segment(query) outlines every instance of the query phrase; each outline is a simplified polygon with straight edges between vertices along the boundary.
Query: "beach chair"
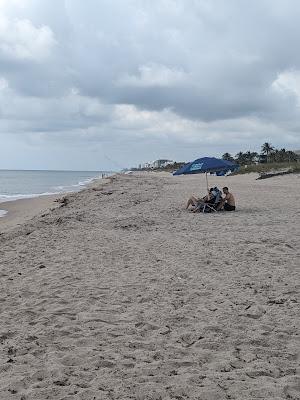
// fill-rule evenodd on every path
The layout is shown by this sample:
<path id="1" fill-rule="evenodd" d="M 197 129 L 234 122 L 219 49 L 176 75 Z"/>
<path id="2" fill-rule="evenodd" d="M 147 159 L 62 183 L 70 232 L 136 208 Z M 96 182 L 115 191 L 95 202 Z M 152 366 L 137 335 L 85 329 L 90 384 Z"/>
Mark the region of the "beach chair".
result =
<path id="1" fill-rule="evenodd" d="M 222 192 L 216 187 L 213 188 L 214 195 L 213 199 L 209 202 L 205 203 L 201 203 L 197 206 L 195 211 L 203 212 L 204 213 L 213 212 L 217 212 L 217 208 L 221 201 L 222 196 Z"/>

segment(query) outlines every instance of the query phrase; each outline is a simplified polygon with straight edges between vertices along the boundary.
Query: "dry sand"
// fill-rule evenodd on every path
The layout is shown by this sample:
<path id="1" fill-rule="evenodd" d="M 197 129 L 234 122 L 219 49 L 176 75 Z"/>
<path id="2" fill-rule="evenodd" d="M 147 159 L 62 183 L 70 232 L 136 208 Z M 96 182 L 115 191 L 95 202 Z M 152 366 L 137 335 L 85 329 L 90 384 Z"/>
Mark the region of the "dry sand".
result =
<path id="1" fill-rule="evenodd" d="M 25 224 L 0 234 L 1 291 L 0 296 L 1 317 L 0 322 L 0 400 L 137 399 L 217 400 L 228 399 L 300 399 L 299 366 L 299 192 L 300 177 L 295 175 L 256 181 L 253 175 L 210 179 L 211 184 L 228 185 L 236 196 L 238 209 L 235 213 L 194 214 L 184 211 L 184 202 L 190 193 L 204 194 L 204 176 L 174 177 L 164 174 L 146 174 L 138 176 L 119 176 L 104 187 L 98 186 L 67 196 L 67 204 L 36 217 Z"/>

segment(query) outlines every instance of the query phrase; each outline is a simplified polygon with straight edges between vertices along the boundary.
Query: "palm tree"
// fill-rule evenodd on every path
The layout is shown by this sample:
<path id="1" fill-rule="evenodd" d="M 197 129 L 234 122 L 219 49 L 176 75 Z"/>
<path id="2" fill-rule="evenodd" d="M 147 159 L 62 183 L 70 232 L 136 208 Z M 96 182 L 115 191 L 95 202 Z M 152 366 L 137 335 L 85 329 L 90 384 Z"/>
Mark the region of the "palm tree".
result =
<path id="1" fill-rule="evenodd" d="M 292 151 L 286 151 L 285 153 L 287 157 L 288 162 L 293 162 L 298 161 L 298 157 L 296 153 Z"/>
<path id="2" fill-rule="evenodd" d="M 283 161 L 281 159 L 282 156 L 281 151 L 277 150 L 279 149 L 274 149 L 270 155 L 271 156 L 268 156 L 270 162 L 279 162 Z"/>
<path id="3" fill-rule="evenodd" d="M 255 161 L 258 155 L 257 152 L 255 152 L 247 151 L 245 154 L 247 161 L 249 164 L 253 164 Z"/>
<path id="4" fill-rule="evenodd" d="M 263 155 L 264 153 L 267 157 L 267 161 L 268 160 L 270 155 L 274 150 L 274 147 L 269 143 L 267 142 L 263 144 L 261 150 Z"/>
<path id="5" fill-rule="evenodd" d="M 244 153 L 241 151 L 236 154 L 235 159 L 236 160 L 238 164 L 243 165 L 247 163 L 246 157 L 245 153 Z"/>
<path id="6" fill-rule="evenodd" d="M 234 159 L 230 153 L 227 152 L 223 154 L 222 157 L 223 160 L 232 161 L 234 161 Z"/>

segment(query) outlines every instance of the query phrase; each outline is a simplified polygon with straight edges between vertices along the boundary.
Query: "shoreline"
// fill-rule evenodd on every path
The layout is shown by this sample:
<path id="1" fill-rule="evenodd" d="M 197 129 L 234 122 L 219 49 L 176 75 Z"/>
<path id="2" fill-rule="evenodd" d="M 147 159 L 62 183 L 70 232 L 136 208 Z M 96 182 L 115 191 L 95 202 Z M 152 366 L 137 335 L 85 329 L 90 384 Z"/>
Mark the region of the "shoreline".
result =
<path id="1" fill-rule="evenodd" d="M 25 223 L 35 217 L 44 212 L 47 212 L 52 209 L 58 208 L 60 203 L 56 202 L 57 199 L 81 192 L 90 188 L 105 184 L 112 175 L 107 177 L 93 179 L 93 181 L 88 183 L 79 190 L 73 191 L 53 193 L 54 194 L 42 194 L 32 197 L 15 199 L 7 201 L 0 202 L 0 212 L 3 211 L 3 215 L 0 214 L 0 233 L 14 228 Z"/>
<path id="2" fill-rule="evenodd" d="M 7 230 L 23 224 L 39 214 L 44 211 L 46 211 L 57 206 L 55 201 L 60 195 L 43 195 L 41 196 L 34 197 L 23 199 L 19 199 L 3 202 L 0 203 L 0 210 L 6 211 L 6 214 L 0 217 L 0 233 Z"/>

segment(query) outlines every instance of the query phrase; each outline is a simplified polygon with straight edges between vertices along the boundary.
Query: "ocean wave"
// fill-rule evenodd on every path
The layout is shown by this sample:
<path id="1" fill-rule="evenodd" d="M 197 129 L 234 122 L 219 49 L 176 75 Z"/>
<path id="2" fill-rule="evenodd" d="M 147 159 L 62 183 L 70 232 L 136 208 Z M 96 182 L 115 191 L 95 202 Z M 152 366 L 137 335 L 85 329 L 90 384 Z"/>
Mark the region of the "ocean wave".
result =
<path id="1" fill-rule="evenodd" d="M 13 201 L 23 199 L 28 199 L 43 196 L 59 194 L 59 192 L 44 192 L 46 193 L 42 193 L 36 194 L 38 193 L 26 194 L 20 194 L 8 195 L 4 195 L 0 194 L 0 203 L 8 201 Z"/>
<path id="2" fill-rule="evenodd" d="M 60 191 L 64 190 L 66 186 L 55 186 L 52 188 L 56 191 Z"/>
<path id="3" fill-rule="evenodd" d="M 56 186 L 52 188 L 55 190 L 59 190 L 60 192 L 67 191 L 72 191 L 74 187 L 75 188 L 81 188 L 86 186 L 89 184 L 90 184 L 96 180 L 100 179 L 103 177 L 101 176 L 95 176 L 93 177 L 85 179 L 87 180 L 79 181 L 78 183 L 62 186 Z"/>
<path id="4" fill-rule="evenodd" d="M 5 216 L 8 212 L 5 210 L 1 210 L 0 208 L 0 218 Z"/>
<path id="5" fill-rule="evenodd" d="M 101 176 L 96 176 L 88 178 L 75 184 L 64 185 L 55 186 L 51 187 L 49 191 L 41 193 L 37 193 L 23 194 L 21 193 L 9 195 L 3 194 L 0 193 L 0 203 L 8 201 L 13 201 L 23 199 L 28 199 L 43 196 L 52 195 L 56 195 L 73 192 L 79 191 L 96 180 L 100 179 L 103 177 Z M 108 176 L 107 172 L 105 176 Z"/>
<path id="6" fill-rule="evenodd" d="M 103 173 L 104 176 L 101 175 L 92 177 L 87 179 L 83 181 L 80 181 L 76 184 L 74 184 L 68 187 L 79 187 L 86 186 L 92 183 L 97 180 L 104 178 L 102 177 L 107 177 L 111 175 L 111 173 Z"/>

